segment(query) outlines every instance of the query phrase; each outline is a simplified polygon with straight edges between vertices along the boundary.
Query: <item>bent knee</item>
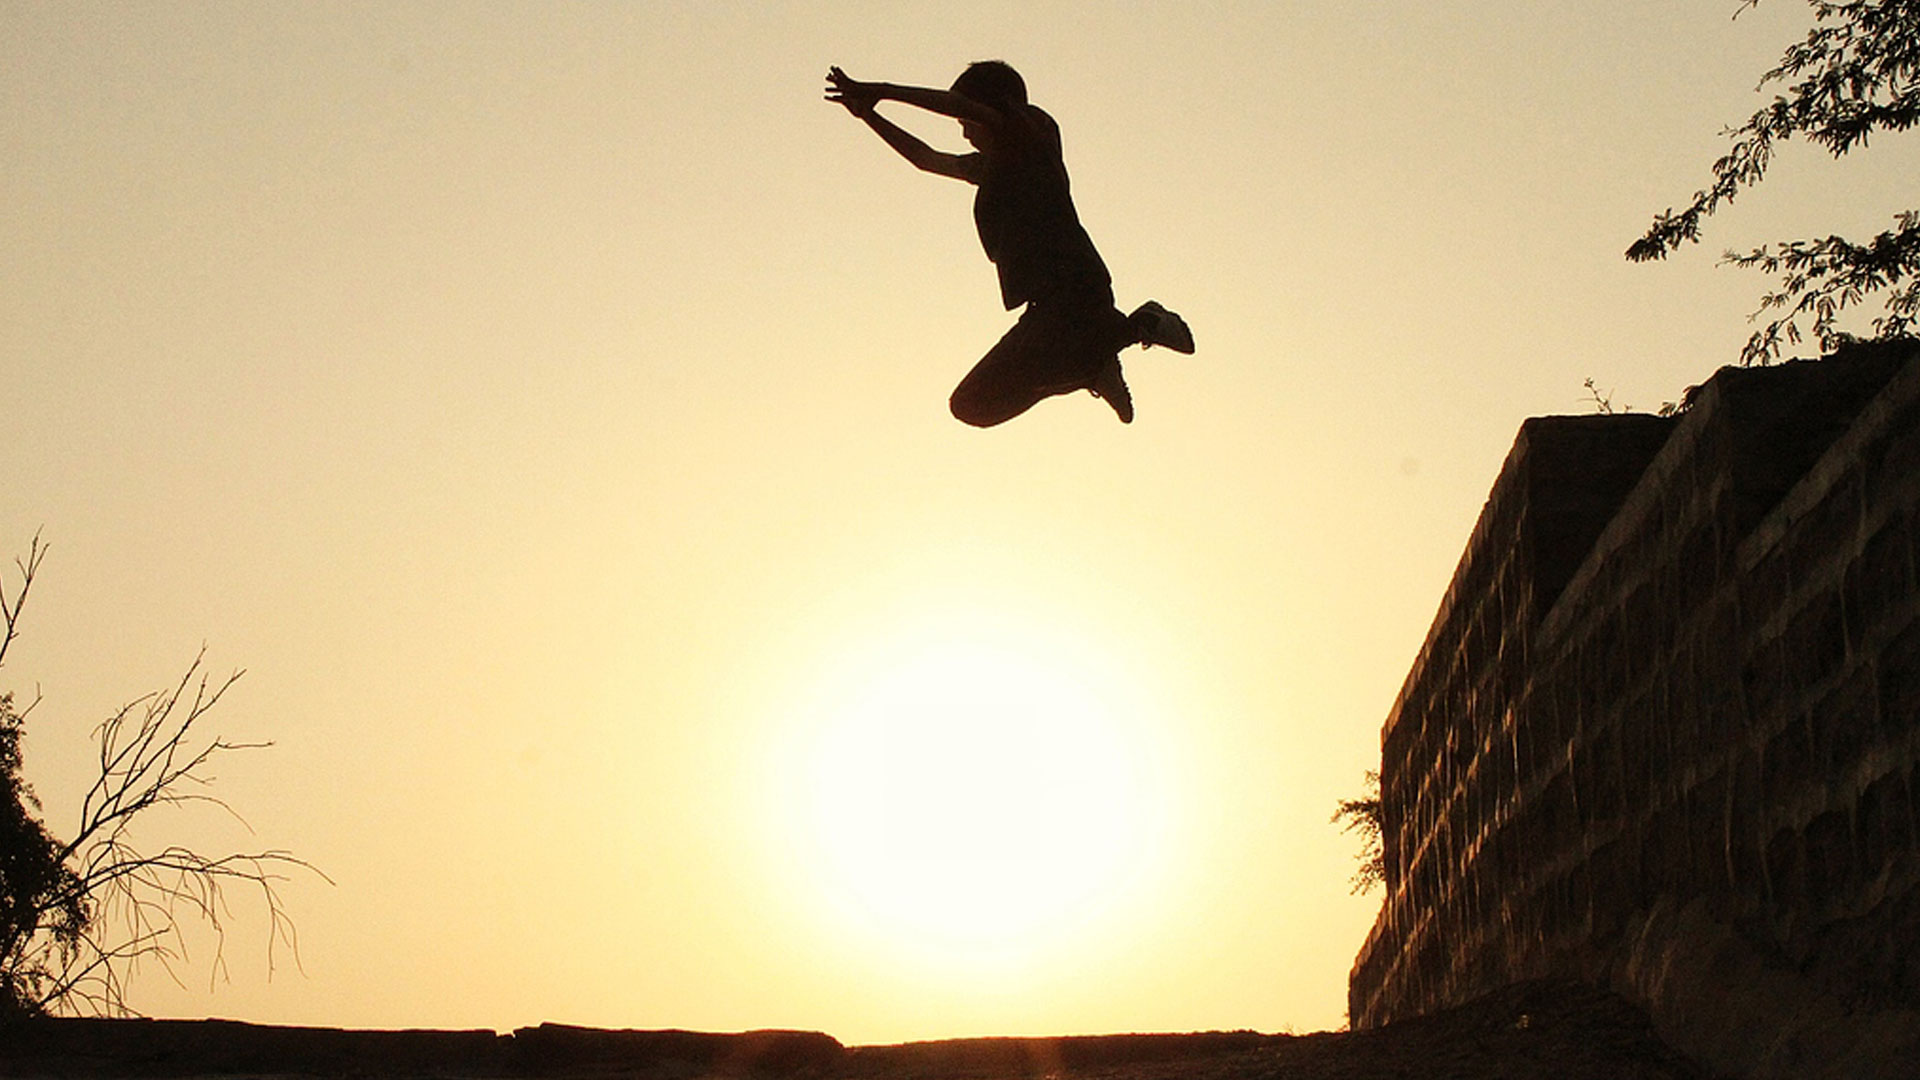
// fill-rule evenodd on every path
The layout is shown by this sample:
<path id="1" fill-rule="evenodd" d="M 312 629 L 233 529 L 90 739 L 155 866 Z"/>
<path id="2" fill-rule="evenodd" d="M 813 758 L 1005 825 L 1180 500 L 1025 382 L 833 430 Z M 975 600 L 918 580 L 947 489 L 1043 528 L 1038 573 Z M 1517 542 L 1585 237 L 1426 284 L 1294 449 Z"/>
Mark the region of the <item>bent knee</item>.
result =
<path id="1" fill-rule="evenodd" d="M 1018 414 L 1019 410 L 1009 412 L 995 403 L 975 395 L 965 394 L 963 389 L 954 392 L 949 401 L 950 412 L 955 418 L 968 425 L 983 428 L 994 426 Z"/>

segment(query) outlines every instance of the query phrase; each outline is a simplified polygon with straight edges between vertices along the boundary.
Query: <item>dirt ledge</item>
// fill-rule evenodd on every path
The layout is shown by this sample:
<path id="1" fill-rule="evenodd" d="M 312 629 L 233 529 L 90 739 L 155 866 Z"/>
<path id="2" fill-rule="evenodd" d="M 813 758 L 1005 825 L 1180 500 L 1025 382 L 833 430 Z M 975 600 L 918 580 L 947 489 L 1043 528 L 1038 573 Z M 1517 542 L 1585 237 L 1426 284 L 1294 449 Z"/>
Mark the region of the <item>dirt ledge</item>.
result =
<path id="1" fill-rule="evenodd" d="M 818 1032 L 760 1031 L 735 1034 L 595 1029 L 547 1023 L 502 1035 L 489 1031 L 378 1031 L 266 1026 L 229 1021 L 41 1019 L 0 1028 L 0 1076 L 19 1077 L 128 1078 L 262 1076 L 493 1078 L 583 1078 L 806 1080 L 1355 1080 L 1416 1077 L 1437 1080 L 1706 1080 L 1706 1075 L 1662 1043 L 1641 1011 L 1605 991 L 1560 983 L 1530 983 L 1508 988 L 1466 1006 L 1368 1031 L 1302 1035 L 1237 1032 L 970 1039 L 849 1048 Z"/>

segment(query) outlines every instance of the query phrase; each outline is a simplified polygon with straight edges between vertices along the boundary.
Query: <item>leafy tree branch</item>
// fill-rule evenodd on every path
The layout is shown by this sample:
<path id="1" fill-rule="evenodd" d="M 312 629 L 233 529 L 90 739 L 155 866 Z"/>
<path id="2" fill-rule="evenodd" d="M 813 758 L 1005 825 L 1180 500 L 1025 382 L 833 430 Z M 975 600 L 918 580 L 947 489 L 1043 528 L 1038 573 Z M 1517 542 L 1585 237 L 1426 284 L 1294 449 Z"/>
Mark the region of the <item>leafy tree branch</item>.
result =
<path id="1" fill-rule="evenodd" d="M 1785 88 L 1742 125 L 1725 131 L 1731 147 L 1712 167 L 1712 181 L 1682 210 L 1658 213 L 1647 233 L 1626 250 L 1629 261 L 1661 259 L 1684 243 L 1699 242 L 1703 220 L 1765 177 L 1777 145 L 1800 135 L 1837 158 L 1867 143 L 1876 132 L 1902 132 L 1920 124 L 1920 0 L 1809 0 L 1816 21 L 1804 40 L 1787 48 L 1779 64 L 1761 76 L 1760 89 L 1776 84 Z M 1743 351 L 1743 362 L 1760 364 L 1778 357 L 1783 343 L 1801 341 L 1798 319 L 1810 316 L 1813 334 L 1825 350 L 1847 339 L 1836 327 L 1837 315 L 1875 293 L 1886 291 L 1885 313 L 1872 324 L 1878 338 L 1911 334 L 1920 302 L 1920 215 L 1910 211 L 1898 215 L 1893 228 L 1860 245 L 1835 236 L 1822 240 L 1792 240 L 1725 257 L 1726 262 L 1780 276 L 1780 289 L 1765 296 L 1754 318 L 1776 311 L 1779 315 L 1752 335 Z M 1760 1 L 1744 0 L 1735 15 Z"/>
<path id="2" fill-rule="evenodd" d="M 1380 792 L 1380 772 L 1370 769 L 1365 775 L 1367 794 L 1361 798 L 1340 801 L 1330 821 L 1342 824 L 1343 833 L 1359 833 L 1363 849 L 1355 856 L 1360 864 L 1350 880 L 1351 891 L 1356 895 L 1365 893 L 1384 883 L 1383 819 Z"/>

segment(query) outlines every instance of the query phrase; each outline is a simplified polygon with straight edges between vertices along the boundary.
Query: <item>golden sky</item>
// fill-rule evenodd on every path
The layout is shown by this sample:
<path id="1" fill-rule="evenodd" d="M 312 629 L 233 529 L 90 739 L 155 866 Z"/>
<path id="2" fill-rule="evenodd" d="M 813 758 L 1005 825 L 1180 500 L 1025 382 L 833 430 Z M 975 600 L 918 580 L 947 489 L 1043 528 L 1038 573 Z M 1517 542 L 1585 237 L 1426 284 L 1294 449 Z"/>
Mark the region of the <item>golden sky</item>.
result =
<path id="1" fill-rule="evenodd" d="M 133 1003 L 152 1014 L 363 1026 L 805 1027 L 861 1042 L 977 1034 L 1337 1026 L 1348 968 L 1378 901 L 1347 895 L 1354 845 L 1326 820 L 1377 759 L 1377 733 L 1521 419 L 1591 409 L 1582 380 L 1648 410 L 1735 358 L 1763 279 L 1714 267 L 1718 251 L 1804 233 L 1879 231 L 1909 203 L 1920 156 L 1896 141 L 1834 167 L 1803 146 L 1668 264 L 1630 267 L 1620 255 L 1652 216 L 1703 185 L 1720 130 L 1755 108 L 1754 83 L 1809 17 L 1788 0 L 1730 19 L 1735 2 L 1020 3 L 61 3 L 0 6 L 0 551 L 52 544 L 1 686 L 46 697 L 30 726 L 27 767 L 58 833 L 77 811 L 93 725 L 126 700 L 171 681 L 205 642 L 215 670 L 248 669 L 208 730 L 277 745 L 223 766 L 218 786 L 258 833 L 199 817 L 155 821 L 155 839 L 294 849 L 336 880 L 288 883 L 304 969 L 264 975 L 261 916 L 236 895 L 227 981 L 210 987 L 203 941 L 177 987 L 155 969 L 137 977 Z M 941 86 L 980 57 L 1008 59 L 1063 127 L 1080 213 L 1113 270 L 1121 307 L 1153 297 L 1187 316 L 1200 352 L 1126 355 L 1139 419 L 1128 428 L 1083 394 L 982 432 L 948 418 L 945 395 L 1008 325 L 960 184 L 916 173 L 820 94 L 823 71 Z M 895 108 L 891 114 L 951 150 L 958 130 Z"/>

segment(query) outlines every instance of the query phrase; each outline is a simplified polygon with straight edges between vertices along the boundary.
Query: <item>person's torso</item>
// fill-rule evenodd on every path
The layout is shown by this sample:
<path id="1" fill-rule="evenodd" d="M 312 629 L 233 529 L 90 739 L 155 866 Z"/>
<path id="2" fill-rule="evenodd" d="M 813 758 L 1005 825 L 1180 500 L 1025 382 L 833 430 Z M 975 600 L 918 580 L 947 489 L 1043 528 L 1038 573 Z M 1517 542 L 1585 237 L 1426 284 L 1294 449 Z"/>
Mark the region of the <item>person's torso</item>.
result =
<path id="1" fill-rule="evenodd" d="M 1068 288 L 1106 289 L 1111 277 L 1080 222 L 1072 202 L 1057 123 L 1042 110 L 1029 104 L 1010 113 L 996 134 L 975 199 L 974 216 L 984 250 L 998 270 L 1003 300 L 1008 309 Z"/>

